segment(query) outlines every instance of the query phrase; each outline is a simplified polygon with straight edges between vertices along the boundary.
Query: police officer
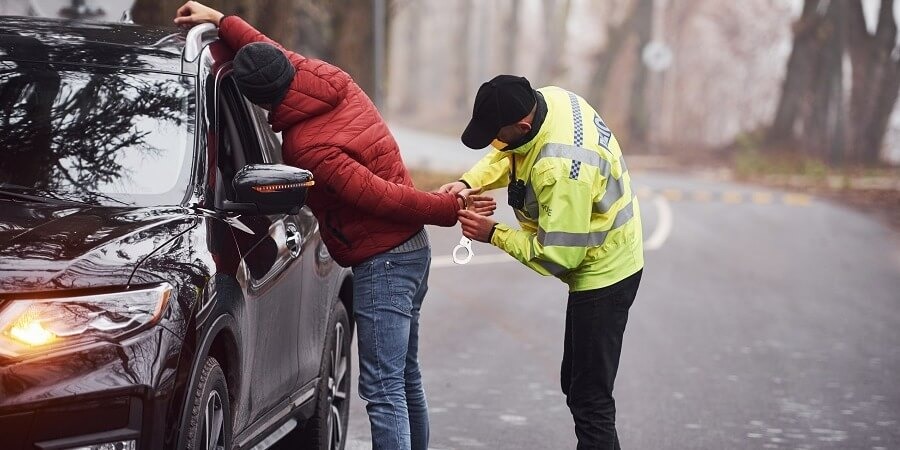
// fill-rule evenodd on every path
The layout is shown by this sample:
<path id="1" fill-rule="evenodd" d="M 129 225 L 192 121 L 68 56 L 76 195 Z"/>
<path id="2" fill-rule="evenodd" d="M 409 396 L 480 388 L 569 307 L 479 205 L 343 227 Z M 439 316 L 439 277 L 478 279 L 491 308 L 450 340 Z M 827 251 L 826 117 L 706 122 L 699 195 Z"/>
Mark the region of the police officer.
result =
<path id="1" fill-rule="evenodd" d="M 640 212 L 618 141 L 595 110 L 580 96 L 556 86 L 534 90 L 524 77 L 501 75 L 481 85 L 476 95 L 472 119 L 462 135 L 462 142 L 473 150 L 493 146 L 490 152 L 457 181 L 440 187 L 442 192 L 458 192 L 469 187 L 482 187 L 486 190 L 508 187 L 509 201 L 522 228 L 518 230 L 466 210 L 458 211 L 464 236 L 496 246 L 540 274 L 556 276 L 569 286 L 564 349 L 561 371 L 561 386 L 574 419 L 579 449 L 619 449 L 615 423 L 615 403 L 612 395 L 629 309 L 636 295 L 644 266 Z"/>

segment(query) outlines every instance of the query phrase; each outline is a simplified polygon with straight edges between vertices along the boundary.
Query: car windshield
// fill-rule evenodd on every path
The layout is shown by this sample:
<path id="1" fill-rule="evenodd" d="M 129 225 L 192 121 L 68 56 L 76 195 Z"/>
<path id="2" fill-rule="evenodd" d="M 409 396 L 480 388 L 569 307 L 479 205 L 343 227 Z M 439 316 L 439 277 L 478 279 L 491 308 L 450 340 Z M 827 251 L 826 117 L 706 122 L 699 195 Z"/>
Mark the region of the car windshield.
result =
<path id="1" fill-rule="evenodd" d="M 8 192 L 27 192 L 48 197 L 105 205 L 125 205 L 146 206 L 181 203 L 188 189 L 194 138 L 194 117 L 193 78 L 179 75 L 129 71 L 107 68 L 0 60 L 0 190 Z"/>

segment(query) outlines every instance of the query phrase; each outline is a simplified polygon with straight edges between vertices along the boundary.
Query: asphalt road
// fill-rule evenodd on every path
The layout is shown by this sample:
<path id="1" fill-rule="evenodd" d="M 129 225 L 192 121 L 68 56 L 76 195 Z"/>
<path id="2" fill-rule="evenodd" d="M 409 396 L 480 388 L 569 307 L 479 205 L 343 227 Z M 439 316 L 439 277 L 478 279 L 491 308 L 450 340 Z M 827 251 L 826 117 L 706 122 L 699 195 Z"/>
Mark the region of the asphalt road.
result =
<path id="1" fill-rule="evenodd" d="M 616 390 L 619 435 L 624 449 L 752 449 L 761 448 L 900 449 L 900 236 L 873 219 L 816 198 L 670 174 L 638 172 L 633 174 L 641 202 L 647 245 L 645 275 L 628 324 Z M 460 236 L 458 229 L 429 228 L 435 259 L 422 315 L 421 359 L 431 415 L 432 449 L 575 449 L 573 425 L 558 383 L 563 337 L 566 289 L 560 281 L 539 276 L 484 244 L 475 244 L 476 256 L 468 266 L 454 266 L 447 257 Z M 427 143 L 415 134 L 397 131 L 408 164 L 422 165 L 429 151 L 461 155 L 458 160 L 437 162 L 442 167 L 466 166 L 481 154 L 467 152 L 453 142 L 429 137 Z M 348 449 L 370 449 L 365 405 L 354 393 Z M 498 218 L 512 224 L 514 219 L 504 204 Z"/>

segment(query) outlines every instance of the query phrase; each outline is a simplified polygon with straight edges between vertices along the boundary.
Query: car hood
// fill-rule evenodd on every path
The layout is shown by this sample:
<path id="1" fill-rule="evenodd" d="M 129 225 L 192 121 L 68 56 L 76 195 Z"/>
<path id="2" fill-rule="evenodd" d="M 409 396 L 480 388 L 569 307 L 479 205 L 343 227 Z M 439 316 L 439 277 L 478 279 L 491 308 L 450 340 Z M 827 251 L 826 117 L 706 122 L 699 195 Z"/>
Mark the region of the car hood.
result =
<path id="1" fill-rule="evenodd" d="M 120 285 L 126 284 L 141 261 L 166 242 L 190 228 L 195 221 L 186 209 L 179 207 L 130 208 L 79 206 L 0 200 L 0 294 Z"/>

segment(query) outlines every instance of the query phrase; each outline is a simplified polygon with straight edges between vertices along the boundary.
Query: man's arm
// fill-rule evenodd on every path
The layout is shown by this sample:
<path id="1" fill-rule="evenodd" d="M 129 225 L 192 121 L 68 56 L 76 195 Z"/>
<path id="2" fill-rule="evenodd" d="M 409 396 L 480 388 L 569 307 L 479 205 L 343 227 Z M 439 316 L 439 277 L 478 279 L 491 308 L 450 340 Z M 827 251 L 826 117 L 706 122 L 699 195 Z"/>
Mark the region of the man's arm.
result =
<path id="1" fill-rule="evenodd" d="M 219 11 L 195 1 L 189 1 L 177 10 L 174 22 L 178 25 L 194 26 L 203 23 L 211 23 L 218 27 L 220 36 L 230 48 L 235 51 L 248 44 L 256 42 L 262 42 L 270 44 L 276 47 L 286 54 L 294 63 L 294 58 L 306 59 L 300 55 L 286 49 L 279 43 L 269 38 L 241 19 L 236 16 L 227 16 Z M 238 20 L 232 22 L 231 17 Z"/>
<path id="2" fill-rule="evenodd" d="M 488 218 L 478 216 L 467 211 L 458 212 L 465 237 L 491 243 L 542 275 L 560 275 L 579 266 L 585 257 L 590 241 L 590 226 L 592 206 L 592 192 L 590 183 L 550 174 L 551 170 L 532 178 L 539 204 L 538 232 L 515 230 L 505 224 L 499 224 Z"/>
<path id="3" fill-rule="evenodd" d="M 340 69 L 323 61 L 307 58 L 285 48 L 256 29 L 238 16 L 225 16 L 220 12 L 194 1 L 189 1 L 179 8 L 175 20 L 175 24 L 192 26 L 202 23 L 212 23 L 219 28 L 219 36 L 229 48 L 235 51 L 248 44 L 258 42 L 268 43 L 281 50 L 297 70 L 297 74 L 291 88 L 312 102 L 303 109 L 308 112 L 333 108 L 342 99 L 342 92 L 351 78 Z"/>
<path id="4" fill-rule="evenodd" d="M 365 213 L 404 223 L 429 224 L 444 226 L 451 226 L 456 223 L 461 201 L 455 194 L 422 192 L 412 187 L 387 181 L 378 176 L 336 147 L 327 146 L 305 149 L 302 153 L 302 161 L 294 161 L 288 162 L 309 169 L 315 176 L 317 183 L 326 187 L 343 202 L 356 208 Z"/>
<path id="5" fill-rule="evenodd" d="M 177 10 L 174 22 L 177 25 L 181 25 L 192 26 L 204 23 L 211 23 L 218 27 L 221 20 L 224 16 L 224 14 L 214 9 L 195 1 L 188 1 Z"/>
<path id="6" fill-rule="evenodd" d="M 491 243 L 538 272 L 545 275 L 560 275 L 579 266 L 582 262 L 590 245 L 590 233 L 592 206 L 592 191 L 590 182 L 545 173 L 537 176 L 543 180 L 533 180 L 539 206 L 538 233 L 512 229 L 504 225 L 498 225 L 492 237 Z"/>

